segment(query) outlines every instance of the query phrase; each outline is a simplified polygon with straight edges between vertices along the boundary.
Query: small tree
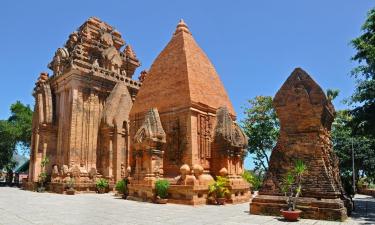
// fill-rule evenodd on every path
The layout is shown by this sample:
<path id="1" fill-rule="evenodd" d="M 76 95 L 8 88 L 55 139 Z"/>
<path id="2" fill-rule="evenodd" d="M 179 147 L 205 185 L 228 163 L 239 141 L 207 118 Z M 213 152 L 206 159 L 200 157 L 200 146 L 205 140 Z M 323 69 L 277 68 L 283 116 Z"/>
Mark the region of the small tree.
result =
<path id="1" fill-rule="evenodd" d="M 252 189 L 253 190 L 259 190 L 262 184 L 262 178 L 261 176 L 256 174 L 253 171 L 247 170 L 246 169 L 242 175 L 242 176 L 250 185 L 251 183 Z"/>
<path id="2" fill-rule="evenodd" d="M 360 64 L 352 70 L 352 75 L 354 75 L 357 81 L 357 85 L 353 95 L 351 97 L 351 104 L 356 107 L 351 112 L 353 119 L 352 121 L 354 133 L 369 136 L 375 138 L 375 74 L 375 7 L 368 12 L 367 18 L 362 27 L 363 34 L 355 39 L 351 42 L 357 53 L 352 57 L 352 61 L 356 61 Z"/>
<path id="3" fill-rule="evenodd" d="M 355 135 L 351 124 L 353 118 L 348 110 L 340 110 L 336 112 L 336 117 L 332 125 L 332 137 L 333 149 L 338 157 L 342 183 L 347 194 L 354 195 L 353 184 L 353 175 L 358 179 L 361 177 L 366 176 L 370 182 L 375 180 L 375 139 L 363 134 L 359 134 Z M 352 166 L 352 151 L 354 151 L 354 166 L 355 170 L 353 174 Z"/>
<path id="4" fill-rule="evenodd" d="M 41 162 L 41 172 L 38 177 L 38 182 L 40 186 L 39 189 L 40 192 L 43 192 L 45 188 L 44 186 L 46 182 L 47 178 L 47 174 L 45 170 L 46 165 L 49 163 L 49 159 L 46 155 L 45 158 L 44 156 Z"/>
<path id="5" fill-rule="evenodd" d="M 255 165 L 255 170 L 267 171 L 269 162 L 269 157 L 270 153 L 275 145 L 279 134 L 279 122 L 272 104 L 272 97 L 268 96 L 258 96 L 248 101 L 251 106 L 245 107 L 245 119 L 241 121 L 243 130 L 249 138 L 248 149 L 248 153 L 255 155 L 254 161 Z"/>
<path id="6" fill-rule="evenodd" d="M 33 112 L 29 106 L 18 101 L 10 106 L 11 116 L 6 120 L 0 120 L 0 170 L 10 166 L 8 165 L 12 163 L 12 158 L 17 149 L 16 146 L 20 146 L 23 151 L 26 155 L 30 146 L 32 130 L 32 116 Z"/>
<path id="7" fill-rule="evenodd" d="M 294 211 L 296 206 L 296 202 L 301 193 L 302 187 L 302 179 L 307 170 L 306 166 L 302 160 L 296 160 L 295 165 L 293 169 L 287 172 L 287 173 L 283 179 L 281 186 L 281 190 L 287 198 L 287 203 L 288 211 Z"/>

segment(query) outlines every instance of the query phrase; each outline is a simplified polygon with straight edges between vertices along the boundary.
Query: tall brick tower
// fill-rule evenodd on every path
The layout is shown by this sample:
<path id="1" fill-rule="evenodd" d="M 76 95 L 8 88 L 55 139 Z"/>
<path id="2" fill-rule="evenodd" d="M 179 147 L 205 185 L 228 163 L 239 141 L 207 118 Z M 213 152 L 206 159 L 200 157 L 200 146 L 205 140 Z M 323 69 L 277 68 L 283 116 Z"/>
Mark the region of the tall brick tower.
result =
<path id="1" fill-rule="evenodd" d="M 131 184 L 131 195 L 140 196 L 144 198 L 152 198 L 153 192 L 153 182 L 160 177 L 170 178 L 172 183 L 171 190 L 171 201 L 188 204 L 201 204 L 206 202 L 208 184 L 221 171 L 233 179 L 232 186 L 233 195 L 231 200 L 236 202 L 249 200 L 249 188 L 239 175 L 243 172 L 242 159 L 247 140 L 240 128 L 233 122 L 235 115 L 232 105 L 221 81 L 213 65 L 194 39 L 186 24 L 181 19 L 171 40 L 154 61 L 137 95 L 130 113 L 131 159 L 131 168 L 133 180 Z M 218 108 L 223 108 L 221 114 L 224 122 L 220 124 L 229 129 L 214 129 L 217 124 L 217 112 Z M 225 136 L 220 145 L 214 139 L 221 135 Z M 176 184 L 172 178 L 180 176 Z M 215 131 L 226 131 L 217 135 Z M 235 154 L 230 157 L 232 149 Z M 231 144 L 237 141 L 236 147 Z"/>
<path id="2" fill-rule="evenodd" d="M 51 78 L 44 72 L 36 84 L 34 94 L 36 102 L 33 123 L 33 132 L 31 148 L 30 173 L 29 182 L 36 182 L 42 169 L 40 163 L 44 157 L 48 157 L 50 162 L 44 169 L 51 177 L 51 187 L 61 193 L 67 180 L 71 176 L 75 177 L 77 187 L 88 188 L 95 187 L 94 177 L 102 176 L 114 181 L 119 180 L 125 172 L 128 148 L 128 114 L 132 105 L 132 101 L 142 83 L 131 79 L 140 63 L 131 47 L 127 45 L 122 49 L 125 43 L 120 34 L 116 29 L 95 17 L 91 17 L 76 31 L 71 34 L 65 45 L 57 50 L 49 67 L 53 72 Z"/>

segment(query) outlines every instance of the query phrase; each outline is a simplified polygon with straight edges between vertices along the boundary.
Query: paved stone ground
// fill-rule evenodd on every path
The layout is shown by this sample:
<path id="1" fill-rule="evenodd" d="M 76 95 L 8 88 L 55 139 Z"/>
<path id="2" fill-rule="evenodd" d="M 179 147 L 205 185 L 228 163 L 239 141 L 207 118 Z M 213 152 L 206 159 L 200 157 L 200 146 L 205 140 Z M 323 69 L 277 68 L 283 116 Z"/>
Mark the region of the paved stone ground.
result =
<path id="1" fill-rule="evenodd" d="M 87 225 L 98 224 L 102 225 L 107 224 L 125 224 L 129 225 L 138 224 L 174 224 L 178 225 L 191 224 L 197 225 L 202 224 L 222 224 L 228 225 L 251 224 L 283 225 L 288 224 L 340 225 L 365 224 L 375 224 L 375 199 L 367 196 L 358 196 L 356 200 L 358 211 L 354 216 L 343 223 L 327 221 L 305 220 L 304 219 L 294 223 L 288 223 L 277 217 L 252 215 L 248 214 L 248 204 L 231 205 L 223 206 L 205 206 L 195 207 L 171 204 L 161 205 L 123 200 L 110 194 L 81 194 L 73 196 L 64 195 L 49 193 L 38 193 L 20 190 L 16 188 L 0 187 L 0 225 L 42 224 L 44 225 L 57 224 L 83 224 Z M 366 202 L 368 207 L 366 216 Z"/>

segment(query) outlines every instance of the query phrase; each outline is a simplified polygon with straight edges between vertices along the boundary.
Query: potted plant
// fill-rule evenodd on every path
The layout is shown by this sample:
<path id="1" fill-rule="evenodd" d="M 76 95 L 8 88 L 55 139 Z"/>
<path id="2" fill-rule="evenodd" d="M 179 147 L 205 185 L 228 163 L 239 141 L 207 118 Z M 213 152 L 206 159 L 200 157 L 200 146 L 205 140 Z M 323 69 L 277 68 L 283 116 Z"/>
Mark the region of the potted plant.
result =
<path id="1" fill-rule="evenodd" d="M 37 189 L 37 192 L 44 192 L 45 190 L 45 184 L 47 180 L 47 173 L 45 172 L 45 168 L 48 163 L 49 163 L 49 159 L 48 157 L 44 157 L 41 162 L 41 171 L 43 171 L 39 174 L 38 178 L 38 182 L 39 186 Z"/>
<path id="2" fill-rule="evenodd" d="M 68 189 L 66 190 L 66 194 L 69 195 L 73 195 L 75 194 L 74 183 L 74 178 L 70 178 L 67 184 L 68 184 Z"/>
<path id="3" fill-rule="evenodd" d="M 168 200 L 167 198 L 168 194 L 168 190 L 170 185 L 170 182 L 169 181 L 164 179 L 160 179 L 155 182 L 156 198 L 156 203 L 161 204 L 166 204 Z"/>
<path id="4" fill-rule="evenodd" d="M 214 196 L 215 200 L 216 200 L 216 204 L 220 205 L 224 205 L 225 204 L 226 196 L 227 195 L 230 193 L 228 188 L 227 187 L 229 183 L 229 182 L 228 178 L 220 176 L 217 176 L 215 182 L 209 185 L 209 195 Z"/>
<path id="5" fill-rule="evenodd" d="M 100 194 L 105 193 L 106 189 L 109 187 L 109 184 L 107 180 L 103 178 L 99 178 L 96 182 L 97 193 L 98 192 Z"/>
<path id="6" fill-rule="evenodd" d="M 47 173 L 45 172 L 41 172 L 38 177 L 38 185 L 39 185 L 37 189 L 37 192 L 44 192 L 45 190 L 45 184 L 47 177 Z"/>
<path id="7" fill-rule="evenodd" d="M 283 210 L 281 210 L 281 212 L 284 218 L 288 221 L 297 221 L 300 215 L 301 211 L 301 210 L 296 209 L 296 203 L 298 199 L 298 198 L 301 194 L 302 186 L 302 179 L 307 170 L 307 167 L 302 160 L 296 160 L 295 165 L 293 169 L 287 172 L 287 173 L 283 179 L 281 186 L 281 189 L 285 196 L 286 197 L 287 209 Z"/>
<path id="8" fill-rule="evenodd" d="M 128 178 L 124 178 L 124 179 L 117 182 L 115 188 L 118 193 L 122 195 L 122 198 L 126 199 L 128 195 L 128 190 L 127 186 L 129 182 L 129 179 Z"/>

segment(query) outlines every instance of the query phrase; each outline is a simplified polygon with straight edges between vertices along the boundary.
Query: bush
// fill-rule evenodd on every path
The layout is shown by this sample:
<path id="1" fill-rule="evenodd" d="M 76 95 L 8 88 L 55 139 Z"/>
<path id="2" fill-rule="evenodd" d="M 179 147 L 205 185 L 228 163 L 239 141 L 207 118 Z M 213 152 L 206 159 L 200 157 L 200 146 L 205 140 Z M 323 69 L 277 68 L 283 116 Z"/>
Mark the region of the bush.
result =
<path id="1" fill-rule="evenodd" d="M 157 196 L 158 196 L 163 199 L 167 198 L 168 195 L 168 191 L 170 184 L 171 183 L 167 180 L 157 180 L 155 184 L 155 187 Z"/>
<path id="2" fill-rule="evenodd" d="M 254 172 L 247 170 L 246 169 L 242 175 L 243 179 L 244 179 L 250 184 L 251 184 L 253 190 L 257 191 L 258 190 L 259 190 L 262 185 L 262 177 L 260 175 L 256 175 Z"/>
<path id="3" fill-rule="evenodd" d="M 230 193 L 228 188 L 226 187 L 229 185 L 229 181 L 228 178 L 220 176 L 217 176 L 216 179 L 216 181 L 210 185 L 209 186 L 209 194 L 213 194 L 215 197 L 216 198 L 223 198 L 228 194 Z"/>
<path id="4" fill-rule="evenodd" d="M 74 178 L 70 178 L 67 184 L 68 184 L 68 188 L 71 190 L 75 188 L 74 187 L 75 182 Z"/>
<path id="5" fill-rule="evenodd" d="M 123 194 L 127 193 L 127 187 L 128 181 L 127 179 L 123 179 L 123 180 L 118 181 L 116 184 L 115 188 L 118 193 Z"/>
<path id="6" fill-rule="evenodd" d="M 109 187 L 109 184 L 107 180 L 103 178 L 101 178 L 96 181 L 96 186 L 99 192 L 104 192 L 105 190 L 105 189 Z"/>

